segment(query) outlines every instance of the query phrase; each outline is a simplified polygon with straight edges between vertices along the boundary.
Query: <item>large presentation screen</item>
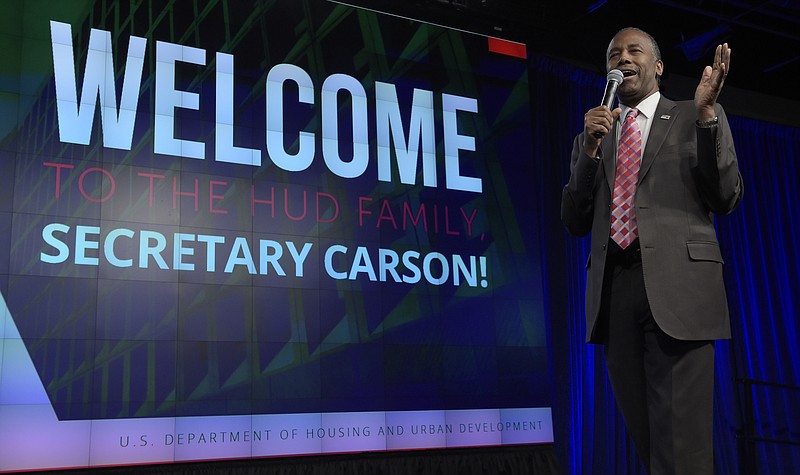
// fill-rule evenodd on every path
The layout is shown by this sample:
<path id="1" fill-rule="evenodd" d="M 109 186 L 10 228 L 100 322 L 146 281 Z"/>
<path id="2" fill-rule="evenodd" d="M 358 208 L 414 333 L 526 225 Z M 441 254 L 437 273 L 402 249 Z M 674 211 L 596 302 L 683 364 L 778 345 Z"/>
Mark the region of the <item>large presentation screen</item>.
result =
<path id="1" fill-rule="evenodd" d="M 526 46 L 324 0 L 130 2 L 76 0 L 68 2 L 7 2 L 0 23 L 0 471 L 371 451 L 541 443 L 553 441 L 549 395 L 537 193 L 532 187 L 533 152 Z"/>

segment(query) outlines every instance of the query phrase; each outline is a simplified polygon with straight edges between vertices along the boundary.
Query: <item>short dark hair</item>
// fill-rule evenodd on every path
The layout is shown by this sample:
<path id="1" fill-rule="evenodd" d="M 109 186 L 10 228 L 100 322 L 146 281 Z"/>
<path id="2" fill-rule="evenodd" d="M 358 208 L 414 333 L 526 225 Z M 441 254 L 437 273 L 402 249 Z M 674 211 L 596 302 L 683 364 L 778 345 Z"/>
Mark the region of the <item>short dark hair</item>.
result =
<path id="1" fill-rule="evenodd" d="M 655 58 L 658 62 L 662 60 L 661 52 L 659 47 L 656 41 L 653 36 L 641 29 L 636 27 L 626 27 L 617 31 L 617 32 L 614 36 L 624 31 L 633 30 L 641 33 L 648 37 L 651 42 L 652 47 Z"/>

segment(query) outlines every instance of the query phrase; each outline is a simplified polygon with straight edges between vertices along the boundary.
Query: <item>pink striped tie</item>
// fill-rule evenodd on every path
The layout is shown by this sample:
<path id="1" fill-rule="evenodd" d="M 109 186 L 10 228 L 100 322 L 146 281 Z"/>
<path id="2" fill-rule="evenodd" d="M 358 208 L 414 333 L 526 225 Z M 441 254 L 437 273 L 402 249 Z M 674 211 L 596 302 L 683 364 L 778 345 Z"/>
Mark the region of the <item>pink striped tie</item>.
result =
<path id="1" fill-rule="evenodd" d="M 615 181 L 612 203 L 611 218 L 611 238 L 623 249 L 627 248 L 638 236 L 634 201 L 642 155 L 642 136 L 641 131 L 635 119 L 639 112 L 637 109 L 630 109 L 623 125 L 619 142 Z"/>

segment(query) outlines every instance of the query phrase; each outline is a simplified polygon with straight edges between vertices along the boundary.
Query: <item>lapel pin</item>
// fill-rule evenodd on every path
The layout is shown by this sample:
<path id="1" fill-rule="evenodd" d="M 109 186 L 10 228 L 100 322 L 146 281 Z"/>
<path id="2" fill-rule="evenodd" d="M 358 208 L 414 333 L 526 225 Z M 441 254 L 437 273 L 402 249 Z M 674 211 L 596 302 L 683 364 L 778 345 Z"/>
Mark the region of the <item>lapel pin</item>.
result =
<path id="1" fill-rule="evenodd" d="M 659 117 L 664 120 L 669 120 L 671 116 L 666 114 L 662 115 Z"/>

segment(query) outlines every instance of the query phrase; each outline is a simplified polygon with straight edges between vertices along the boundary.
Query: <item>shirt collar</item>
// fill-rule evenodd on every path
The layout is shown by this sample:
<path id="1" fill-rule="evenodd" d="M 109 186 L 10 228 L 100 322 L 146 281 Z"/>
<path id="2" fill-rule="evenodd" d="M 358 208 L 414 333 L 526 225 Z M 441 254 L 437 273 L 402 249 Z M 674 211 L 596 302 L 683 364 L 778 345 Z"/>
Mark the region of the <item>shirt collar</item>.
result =
<path id="1" fill-rule="evenodd" d="M 661 96 L 660 91 L 655 91 L 655 92 L 640 102 L 636 107 L 645 118 L 649 119 L 654 116 L 659 101 Z M 622 111 L 620 115 L 620 120 L 624 120 L 628 112 L 631 108 L 627 106 L 620 104 Z"/>

